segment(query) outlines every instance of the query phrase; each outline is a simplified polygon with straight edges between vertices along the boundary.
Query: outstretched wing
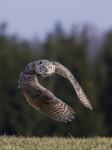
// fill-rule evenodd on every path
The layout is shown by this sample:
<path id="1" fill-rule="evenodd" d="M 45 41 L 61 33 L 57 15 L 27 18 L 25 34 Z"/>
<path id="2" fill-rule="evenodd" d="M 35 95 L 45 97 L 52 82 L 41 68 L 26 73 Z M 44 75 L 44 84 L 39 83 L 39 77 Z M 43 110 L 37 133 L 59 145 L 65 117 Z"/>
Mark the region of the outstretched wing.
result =
<path id="1" fill-rule="evenodd" d="M 27 85 L 23 90 L 23 94 L 25 97 L 28 103 L 38 110 L 38 111 L 51 118 L 57 121 L 63 122 L 67 123 L 66 122 L 72 121 L 70 120 L 74 119 L 74 111 L 66 104 L 62 101 L 55 97 L 53 93 L 52 93 L 48 90 L 41 86 L 41 87 L 29 85 Z"/>
<path id="2" fill-rule="evenodd" d="M 73 86 L 76 92 L 79 99 L 85 107 L 86 107 L 92 110 L 92 108 L 91 103 L 90 103 L 88 98 L 86 96 L 83 90 L 78 82 L 69 70 L 61 64 L 57 62 L 53 62 L 53 63 L 55 66 L 55 71 L 56 73 L 61 75 L 66 78 L 69 79 L 69 80 Z"/>

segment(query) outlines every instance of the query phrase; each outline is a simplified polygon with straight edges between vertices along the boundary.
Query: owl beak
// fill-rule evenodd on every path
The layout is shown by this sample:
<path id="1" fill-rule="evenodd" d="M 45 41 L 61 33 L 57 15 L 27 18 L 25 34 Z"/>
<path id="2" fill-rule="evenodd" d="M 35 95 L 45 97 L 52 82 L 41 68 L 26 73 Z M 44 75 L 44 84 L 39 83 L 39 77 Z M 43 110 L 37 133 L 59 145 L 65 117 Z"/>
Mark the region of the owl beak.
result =
<path id="1" fill-rule="evenodd" d="M 37 75 L 36 73 L 37 77 L 41 77 L 41 74 L 37 73 Z"/>

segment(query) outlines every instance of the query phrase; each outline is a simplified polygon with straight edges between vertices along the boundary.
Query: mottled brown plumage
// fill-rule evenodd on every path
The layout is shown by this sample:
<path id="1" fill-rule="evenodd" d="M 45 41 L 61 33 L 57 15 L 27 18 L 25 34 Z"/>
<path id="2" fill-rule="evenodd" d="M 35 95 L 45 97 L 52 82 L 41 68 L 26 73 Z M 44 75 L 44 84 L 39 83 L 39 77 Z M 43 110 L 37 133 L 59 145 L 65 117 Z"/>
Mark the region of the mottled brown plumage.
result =
<path id="1" fill-rule="evenodd" d="M 75 78 L 69 70 L 61 64 L 57 62 L 54 62 L 55 67 L 55 71 L 56 73 L 61 75 L 69 80 L 73 86 L 79 99 L 84 106 L 92 110 L 92 107 L 89 101 L 89 100 L 85 94 L 83 90 Z"/>
<path id="2" fill-rule="evenodd" d="M 23 72 L 21 75 L 21 78 L 25 78 L 25 81 L 21 89 L 23 94 L 25 97 L 28 103 L 38 110 L 39 112 L 43 113 L 47 116 L 58 121 L 63 122 L 71 121 L 74 117 L 74 115 L 73 117 L 74 112 L 71 108 L 62 101 L 55 97 L 53 93 L 52 93 L 48 90 L 42 86 L 40 84 L 37 79 L 36 75 L 25 75 Z"/>
<path id="3" fill-rule="evenodd" d="M 52 93 L 41 85 L 38 80 L 38 76 L 45 77 L 49 76 L 54 73 L 57 73 L 61 75 L 70 80 L 71 83 L 76 91 L 77 94 L 80 100 L 84 105 L 90 109 L 92 109 L 92 107 L 89 101 L 85 95 L 82 89 L 77 81 L 69 70 L 59 63 L 57 62 L 51 62 L 47 60 L 38 60 L 40 61 L 35 61 L 31 63 L 28 64 L 25 69 L 20 75 L 19 84 L 19 86 L 28 103 L 35 108 L 40 112 L 49 117 L 57 121 L 64 122 L 66 122 L 65 123 L 74 119 L 74 114 L 75 114 L 72 108 L 59 99 Z"/>

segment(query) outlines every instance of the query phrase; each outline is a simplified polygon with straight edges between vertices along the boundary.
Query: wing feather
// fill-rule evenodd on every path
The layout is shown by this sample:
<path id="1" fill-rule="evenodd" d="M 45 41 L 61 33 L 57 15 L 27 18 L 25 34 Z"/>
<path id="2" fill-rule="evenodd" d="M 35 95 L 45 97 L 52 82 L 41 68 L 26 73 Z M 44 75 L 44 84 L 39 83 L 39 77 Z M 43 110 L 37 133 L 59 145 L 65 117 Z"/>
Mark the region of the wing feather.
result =
<path id="1" fill-rule="evenodd" d="M 55 66 L 55 71 L 56 73 L 61 75 L 66 78 L 69 79 L 69 80 L 73 86 L 76 92 L 79 99 L 83 105 L 91 110 L 92 110 L 92 108 L 91 104 L 89 100 L 85 94 L 83 90 L 78 82 L 69 70 L 61 64 L 57 62 L 53 62 L 53 63 Z"/>
<path id="2" fill-rule="evenodd" d="M 34 87 L 30 85 L 27 85 L 25 89 L 24 87 L 23 94 L 25 97 L 28 103 L 40 112 L 49 117 L 57 121 L 63 122 L 65 123 L 71 121 L 72 121 L 73 118 L 74 120 L 74 112 L 72 108 L 62 101 L 54 96 L 55 95 L 48 90 L 44 88 L 45 89 L 41 88 L 43 89 L 36 87 Z"/>

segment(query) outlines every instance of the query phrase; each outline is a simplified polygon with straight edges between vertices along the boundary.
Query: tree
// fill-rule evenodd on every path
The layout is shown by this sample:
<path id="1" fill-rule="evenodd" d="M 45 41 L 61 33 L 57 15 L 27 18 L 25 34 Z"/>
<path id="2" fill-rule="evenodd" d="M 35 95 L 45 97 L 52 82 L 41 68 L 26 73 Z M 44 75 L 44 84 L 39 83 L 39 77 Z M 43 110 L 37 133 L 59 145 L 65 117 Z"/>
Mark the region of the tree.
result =
<path id="1" fill-rule="evenodd" d="M 105 41 L 103 47 L 102 52 L 100 56 L 100 60 L 98 66 L 99 66 L 98 69 L 99 72 L 97 73 L 99 74 L 98 78 L 100 85 L 99 83 L 100 88 L 98 89 L 100 89 L 98 95 L 99 93 L 99 97 L 101 108 L 103 112 L 103 114 L 105 118 L 105 122 L 108 130 L 107 134 L 110 135 L 112 135 L 112 127 L 111 129 L 112 123 L 112 108 L 111 110 L 112 102 L 112 32 L 108 32 L 105 37 Z"/>
<path id="2" fill-rule="evenodd" d="M 108 128 L 110 129 L 111 125 L 107 126 L 104 121 L 104 113 L 106 118 L 109 122 L 107 115 L 111 114 L 110 103 L 111 105 L 111 93 L 112 92 L 108 93 L 111 87 L 111 82 L 109 82 L 111 78 L 111 68 L 109 65 L 111 64 L 111 42 L 110 38 L 107 38 L 107 43 L 104 49 L 105 49 L 100 58 L 97 62 L 99 69 L 94 68 L 89 56 L 88 45 L 89 45 L 88 30 L 84 28 L 80 34 L 80 35 L 73 33 L 68 34 L 64 31 L 62 26 L 59 23 L 54 30 L 49 35 L 41 44 L 42 52 L 38 51 L 40 45 L 34 48 L 30 42 L 21 40 L 16 36 L 8 36 L 6 33 L 5 28 L 0 29 L 0 71 L 1 69 L 0 78 L 0 103 L 1 101 L 0 110 L 0 135 L 5 133 L 11 135 L 11 134 L 22 135 L 36 135 L 41 136 L 46 135 L 53 136 L 51 135 L 68 136 L 70 135 L 79 137 L 83 136 L 106 135 Z M 36 59 L 43 59 L 41 58 L 53 60 L 60 62 L 70 69 L 83 88 L 86 94 L 91 100 L 93 107 L 93 111 L 90 111 L 83 107 L 78 101 L 78 99 L 71 85 L 68 81 L 63 78 L 59 76 L 53 76 L 49 78 L 39 80 L 44 86 L 54 92 L 56 96 L 63 100 L 68 104 L 74 109 L 76 113 L 76 117 L 73 122 L 67 124 L 59 123 L 40 114 L 37 111 L 27 104 L 24 97 L 21 95 L 19 89 L 17 89 L 17 83 L 20 73 L 25 67 L 28 63 Z M 106 108 L 105 105 L 105 96 L 109 95 L 109 104 L 106 103 Z M 110 50 L 105 54 L 107 48 Z M 99 101 L 101 97 L 104 101 Z M 78 29 L 74 29 L 75 32 Z M 100 83 L 98 86 L 98 82 Z M 4 32 L 1 31 L 4 30 Z M 111 134 L 111 132 L 108 133 Z"/>

